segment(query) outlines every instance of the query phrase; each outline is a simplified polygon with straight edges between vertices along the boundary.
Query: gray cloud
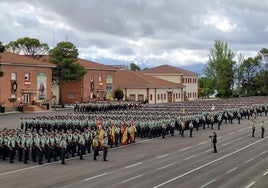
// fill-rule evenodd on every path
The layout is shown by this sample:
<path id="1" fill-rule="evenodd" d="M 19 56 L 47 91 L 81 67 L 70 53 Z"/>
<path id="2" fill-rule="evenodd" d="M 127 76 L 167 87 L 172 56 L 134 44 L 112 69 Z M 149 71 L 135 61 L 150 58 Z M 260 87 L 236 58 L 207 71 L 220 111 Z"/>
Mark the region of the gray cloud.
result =
<path id="1" fill-rule="evenodd" d="M 228 42 L 230 48 L 236 51 L 242 51 L 246 55 L 256 53 L 263 47 L 267 47 L 268 43 L 267 33 L 268 31 L 268 24 L 266 20 L 268 8 L 268 1 L 258 0 L 214 0 L 136 0 L 49 0 L 45 1 L 39 0 L 10 0 L 8 1 L 0 1 L 0 6 L 2 12 L 0 16 L 1 26 L 0 30 L 1 36 L 0 40 L 4 43 L 11 41 L 24 36 L 39 38 L 40 41 L 48 43 L 51 47 L 56 43 L 67 39 L 75 44 L 80 50 L 80 55 L 84 57 L 99 59 L 103 58 L 124 61 L 140 61 L 153 66 L 163 63 L 170 63 L 174 65 L 187 64 L 192 64 L 202 62 L 206 62 L 209 49 L 212 48 L 215 40 L 222 40 Z"/>

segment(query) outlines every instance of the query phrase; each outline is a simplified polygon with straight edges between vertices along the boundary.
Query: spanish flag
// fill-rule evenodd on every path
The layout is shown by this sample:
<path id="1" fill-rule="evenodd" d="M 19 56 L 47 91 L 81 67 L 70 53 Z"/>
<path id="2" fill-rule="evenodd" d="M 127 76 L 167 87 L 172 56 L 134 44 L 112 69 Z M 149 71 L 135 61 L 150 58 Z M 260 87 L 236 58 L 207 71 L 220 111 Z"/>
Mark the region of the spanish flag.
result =
<path id="1" fill-rule="evenodd" d="M 121 142 L 124 146 L 125 145 L 127 144 L 127 126 L 125 120 L 122 126 L 123 129 L 122 134 L 123 132 Z"/>
<path id="2" fill-rule="evenodd" d="M 110 137 L 113 143 L 115 142 L 115 126 L 113 121 L 111 124 L 111 130 Z"/>
<path id="3" fill-rule="evenodd" d="M 133 143 L 135 139 L 135 128 L 134 125 L 135 127 L 134 123 L 135 122 L 133 122 L 130 127 L 130 142 Z"/>
<path id="4" fill-rule="evenodd" d="M 102 150 L 103 143 L 102 145 L 103 141 L 104 131 L 102 128 L 99 130 L 99 143 L 100 141 L 99 145 L 100 143 L 100 147 Z"/>

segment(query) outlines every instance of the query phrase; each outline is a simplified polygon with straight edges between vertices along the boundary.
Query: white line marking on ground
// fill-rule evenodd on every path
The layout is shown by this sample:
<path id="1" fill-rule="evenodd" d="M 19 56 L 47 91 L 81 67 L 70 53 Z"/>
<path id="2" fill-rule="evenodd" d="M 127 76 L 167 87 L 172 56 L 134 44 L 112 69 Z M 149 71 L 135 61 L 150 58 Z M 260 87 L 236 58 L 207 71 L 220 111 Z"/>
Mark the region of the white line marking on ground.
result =
<path id="1" fill-rule="evenodd" d="M 213 151 L 210 149 L 208 150 L 206 150 L 205 153 Z"/>
<path id="2" fill-rule="evenodd" d="M 236 167 L 233 168 L 226 172 L 226 174 L 228 174 L 232 172 L 238 168 Z"/>
<path id="3" fill-rule="evenodd" d="M 249 188 L 256 183 L 255 182 L 254 180 L 253 182 L 252 182 L 248 185 L 244 188 Z"/>
<path id="4" fill-rule="evenodd" d="M 246 164 L 252 161 L 253 159 L 254 161 L 254 157 L 250 159 L 245 162 Z"/>
<path id="5" fill-rule="evenodd" d="M 41 165 L 39 166 L 34 166 L 26 168 L 16 170 L 8 172 L 2 173 L 1 172 L 0 176 L 4 175 L 11 174 L 18 172 L 32 169 L 36 168 L 41 167 Z"/>
<path id="6" fill-rule="evenodd" d="M 268 169 L 264 174 L 263 172 L 263 176 L 267 175 L 268 173 Z"/>
<path id="7" fill-rule="evenodd" d="M 171 163 L 162 167 L 158 168 L 158 170 L 161 170 L 171 166 L 175 164 L 173 163 Z"/>
<path id="8" fill-rule="evenodd" d="M 159 159 L 167 156 L 170 154 L 164 154 L 166 155 L 162 155 L 155 158 L 155 159 Z"/>
<path id="9" fill-rule="evenodd" d="M 133 180 L 143 176 L 144 175 L 139 175 L 134 177 L 133 177 L 125 180 L 120 183 L 125 183 Z"/>
<path id="10" fill-rule="evenodd" d="M 223 136 L 219 136 L 218 139 L 221 139 L 222 137 Z"/>
<path id="11" fill-rule="evenodd" d="M 84 181 L 88 181 L 99 177 L 107 175 L 109 173 L 102 173 L 104 174 L 100 174 L 86 179 L 84 179 Z"/>
<path id="12" fill-rule="evenodd" d="M 230 144 L 230 142 L 226 142 L 228 143 L 222 144 L 222 146 L 226 146 L 226 145 Z"/>
<path id="13" fill-rule="evenodd" d="M 237 131 L 240 132 L 244 130 L 244 128 L 240 129 Z"/>
<path id="14" fill-rule="evenodd" d="M 201 145 L 207 143 L 209 141 L 205 141 L 200 143 L 197 145 Z"/>
<path id="15" fill-rule="evenodd" d="M 158 185 L 154 186 L 154 188 L 156 188 L 161 187 L 165 185 L 181 178 L 194 172 L 206 167 L 219 161 L 235 154 L 252 146 L 258 143 L 263 141 L 268 138 L 268 137 L 265 137 L 265 138 L 252 143 L 237 150 L 221 157 L 208 163 L 202 165 L 196 168 L 186 172 L 185 173 L 173 178 L 166 181 Z"/>
<path id="16" fill-rule="evenodd" d="M 179 150 L 180 151 L 184 151 L 190 149 L 192 147 L 188 147 L 184 148 Z"/>
<path id="17" fill-rule="evenodd" d="M 141 162 L 137 163 L 124 167 L 126 168 L 129 168 L 140 165 L 141 164 L 143 163 Z"/>
<path id="18" fill-rule="evenodd" d="M 236 139 L 234 140 L 237 141 L 238 141 L 242 139 L 244 137 L 240 137 Z"/>
<path id="19" fill-rule="evenodd" d="M 231 132 L 226 135 L 231 135 L 235 133 L 233 132 Z"/>
<path id="20" fill-rule="evenodd" d="M 201 188 L 203 188 L 207 186 L 215 181 L 215 179 L 212 180 L 201 186 Z"/>
<path id="21" fill-rule="evenodd" d="M 265 150 L 265 151 L 259 154 L 259 156 L 263 155 L 263 154 L 267 153 L 267 150 Z"/>
<path id="22" fill-rule="evenodd" d="M 195 157 L 197 157 L 197 155 L 193 155 L 184 159 L 187 160 L 191 159 Z"/>

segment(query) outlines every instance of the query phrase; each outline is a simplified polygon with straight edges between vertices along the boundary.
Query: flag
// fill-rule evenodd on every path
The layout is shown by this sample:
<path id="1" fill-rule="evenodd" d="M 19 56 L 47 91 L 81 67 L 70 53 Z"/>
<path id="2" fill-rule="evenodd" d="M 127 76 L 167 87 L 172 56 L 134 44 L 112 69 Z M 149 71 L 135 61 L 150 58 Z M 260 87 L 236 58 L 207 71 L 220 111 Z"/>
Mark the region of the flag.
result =
<path id="1" fill-rule="evenodd" d="M 133 121 L 130 127 L 130 141 L 131 143 L 134 142 L 135 136 L 135 129 L 134 125 L 135 126 Z"/>
<path id="2" fill-rule="evenodd" d="M 111 126 L 111 130 L 110 137 L 113 143 L 115 142 L 115 126 L 113 121 L 112 120 Z"/>
<path id="3" fill-rule="evenodd" d="M 122 130 L 123 128 L 122 133 L 123 133 L 122 136 L 121 143 L 124 145 L 128 144 L 127 143 L 127 126 L 125 120 L 122 126 Z"/>

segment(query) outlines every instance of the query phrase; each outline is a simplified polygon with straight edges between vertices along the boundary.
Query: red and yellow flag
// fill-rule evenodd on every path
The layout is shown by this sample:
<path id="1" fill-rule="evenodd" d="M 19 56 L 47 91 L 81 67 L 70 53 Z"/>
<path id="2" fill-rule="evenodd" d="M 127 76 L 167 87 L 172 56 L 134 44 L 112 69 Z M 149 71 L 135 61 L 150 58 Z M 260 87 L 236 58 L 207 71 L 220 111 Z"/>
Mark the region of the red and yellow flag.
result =
<path id="1" fill-rule="evenodd" d="M 110 137 L 113 143 L 115 142 L 115 126 L 113 121 L 111 124 L 111 130 Z"/>
<path id="2" fill-rule="evenodd" d="M 127 143 L 127 126 L 125 120 L 122 126 L 123 130 L 122 131 L 123 134 L 122 135 L 121 143 L 124 145 L 128 144 Z"/>

